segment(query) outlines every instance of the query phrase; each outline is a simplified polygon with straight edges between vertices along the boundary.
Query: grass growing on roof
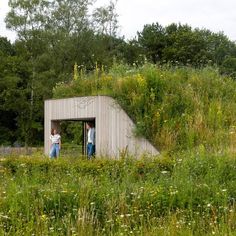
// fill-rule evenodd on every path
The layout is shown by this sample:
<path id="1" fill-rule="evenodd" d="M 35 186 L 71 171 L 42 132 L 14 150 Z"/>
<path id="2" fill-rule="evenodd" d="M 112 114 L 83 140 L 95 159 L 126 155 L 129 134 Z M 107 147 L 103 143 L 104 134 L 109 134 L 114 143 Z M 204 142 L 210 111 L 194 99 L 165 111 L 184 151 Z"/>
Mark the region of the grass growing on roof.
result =
<path id="1" fill-rule="evenodd" d="M 210 67 L 198 69 L 187 67 L 180 68 L 164 66 L 158 66 L 147 64 L 139 68 L 122 65 L 115 65 L 108 73 L 96 71 L 88 75 L 83 74 L 76 80 L 71 80 L 69 83 L 57 85 L 54 89 L 54 97 L 58 98 L 79 96 L 100 95 L 109 95 L 116 99 L 121 106 L 136 123 L 136 136 L 142 135 L 146 137 L 160 150 L 190 150 L 195 147 L 202 145 L 209 150 L 219 150 L 232 147 L 235 143 L 236 133 L 236 84 L 234 80 L 219 75 L 217 70 Z"/>

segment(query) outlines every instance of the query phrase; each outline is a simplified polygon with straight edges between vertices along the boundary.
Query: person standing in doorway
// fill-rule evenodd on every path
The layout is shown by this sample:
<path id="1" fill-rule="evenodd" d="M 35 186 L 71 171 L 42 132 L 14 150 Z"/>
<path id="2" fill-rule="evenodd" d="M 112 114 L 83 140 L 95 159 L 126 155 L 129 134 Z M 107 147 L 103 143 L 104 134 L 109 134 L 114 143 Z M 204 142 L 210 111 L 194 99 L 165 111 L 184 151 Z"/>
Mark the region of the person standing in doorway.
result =
<path id="1" fill-rule="evenodd" d="M 87 158 L 90 159 L 95 155 L 95 128 L 93 123 L 91 122 L 87 122 L 86 127 L 88 131 L 87 140 Z"/>
<path id="2" fill-rule="evenodd" d="M 59 153 L 61 148 L 61 137 L 58 133 L 56 129 L 52 129 L 50 137 L 51 143 L 50 154 L 50 158 L 52 159 L 57 158 L 59 157 Z"/>

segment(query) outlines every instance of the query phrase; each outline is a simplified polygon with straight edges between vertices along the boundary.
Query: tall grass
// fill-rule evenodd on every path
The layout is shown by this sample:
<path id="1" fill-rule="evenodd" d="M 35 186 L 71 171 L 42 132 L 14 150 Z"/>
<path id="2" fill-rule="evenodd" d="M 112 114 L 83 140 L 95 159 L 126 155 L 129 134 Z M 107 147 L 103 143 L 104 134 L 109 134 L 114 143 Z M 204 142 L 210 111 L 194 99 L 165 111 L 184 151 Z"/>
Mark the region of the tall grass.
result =
<path id="1" fill-rule="evenodd" d="M 81 73 L 78 79 L 66 84 L 58 84 L 54 90 L 54 98 L 89 95 L 108 95 L 114 97 L 136 123 L 136 135 L 143 135 L 150 139 L 153 144 L 165 151 L 156 159 L 145 157 L 139 160 L 124 158 L 117 160 L 100 159 L 91 161 L 73 158 L 64 158 L 53 161 L 39 157 L 27 158 L 3 158 L 0 163 L 0 235 L 146 235 L 236 235 L 236 208 L 235 204 L 236 196 L 236 161 L 235 157 L 236 139 L 236 86 L 233 80 L 220 76 L 214 68 L 193 69 L 189 68 L 160 67 L 147 64 L 140 68 L 128 67 L 124 65 L 115 65 L 109 73 L 97 70 L 89 75 Z"/>
<path id="2" fill-rule="evenodd" d="M 159 150 L 171 150 L 171 151 L 191 149 L 202 145 L 209 150 L 222 149 L 228 148 L 235 149 L 235 142 L 236 112 L 236 83 L 232 79 L 220 76 L 217 70 L 212 68 L 193 69 L 189 67 L 177 68 L 165 66 L 160 67 L 148 64 L 140 68 L 129 67 L 122 65 L 115 65 L 108 74 L 97 70 L 89 75 L 81 74 L 79 79 L 65 84 L 57 85 L 54 90 L 54 98 L 90 95 L 108 95 L 114 97 L 128 114 L 135 122 L 137 127 L 135 131 L 136 135 L 145 135 Z"/>
<path id="3" fill-rule="evenodd" d="M 42 158 L 12 158 L 1 159 L 0 170 L 0 235 L 214 235 L 236 235 L 236 210 L 235 206 L 236 192 L 236 161 L 232 154 L 207 154 L 203 148 L 195 151 L 178 153 L 174 156 L 162 156 L 157 159 L 143 159 L 139 160 L 123 159 L 119 161 L 107 160 L 95 160 L 90 162 L 71 158 L 52 161 Z"/>

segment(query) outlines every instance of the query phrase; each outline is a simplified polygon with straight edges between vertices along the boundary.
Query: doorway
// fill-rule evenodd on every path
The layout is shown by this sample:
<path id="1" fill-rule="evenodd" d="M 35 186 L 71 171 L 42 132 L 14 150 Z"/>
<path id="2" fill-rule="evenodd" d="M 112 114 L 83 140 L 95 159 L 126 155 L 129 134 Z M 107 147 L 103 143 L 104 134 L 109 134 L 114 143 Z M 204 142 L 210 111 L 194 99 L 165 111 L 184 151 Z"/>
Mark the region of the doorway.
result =
<path id="1" fill-rule="evenodd" d="M 95 135 L 96 133 L 96 127 L 95 118 L 89 118 L 91 119 L 77 120 L 69 120 L 51 121 L 53 122 L 57 122 L 57 129 L 58 129 L 61 136 L 62 141 L 62 145 L 61 154 L 63 156 L 73 157 L 86 156 L 87 154 L 87 147 L 88 133 L 86 125 L 88 121 L 89 122 L 93 123 L 95 128 Z"/>

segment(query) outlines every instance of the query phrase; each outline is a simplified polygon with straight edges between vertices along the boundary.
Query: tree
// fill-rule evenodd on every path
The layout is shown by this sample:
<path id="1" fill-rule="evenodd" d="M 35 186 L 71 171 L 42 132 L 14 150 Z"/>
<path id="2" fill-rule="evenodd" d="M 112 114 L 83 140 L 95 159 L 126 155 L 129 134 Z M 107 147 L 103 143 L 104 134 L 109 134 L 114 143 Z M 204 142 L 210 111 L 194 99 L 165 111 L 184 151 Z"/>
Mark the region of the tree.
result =
<path id="1" fill-rule="evenodd" d="M 89 9 L 96 0 L 10 0 L 9 5 L 11 9 L 6 18 L 7 28 L 17 31 L 18 37 L 13 47 L 16 58 L 8 58 L 8 69 L 9 73 L 3 74 L 3 81 L 8 80 L 13 82 L 17 80 L 15 87 L 9 90 L 5 87 L 1 96 L 4 100 L 5 106 L 2 112 L 14 112 L 18 136 L 25 140 L 27 146 L 31 140 L 30 136 L 32 132 L 39 141 L 43 139 L 42 129 L 43 123 L 43 100 L 51 97 L 53 88 L 58 82 L 71 80 L 72 76 L 73 66 L 76 61 L 78 65 L 82 65 L 88 70 L 92 70 L 96 62 L 102 65 L 111 65 L 113 56 L 119 57 L 119 51 L 115 48 L 124 41 L 113 36 L 115 33 L 116 28 L 115 24 L 117 15 L 115 13 L 115 4 L 111 3 L 106 9 L 108 13 L 106 20 L 106 26 L 110 35 L 101 34 L 99 29 L 102 22 L 96 19 L 96 14 L 89 16 Z M 12 64 L 19 65 L 17 71 L 11 71 Z M 27 75 L 23 76 L 19 75 L 24 67 L 27 71 Z M 92 27 L 95 20 L 98 26 L 97 31 Z M 16 98 L 21 102 L 18 104 L 13 102 Z M 11 45 L 4 41 L 6 48 Z M 18 63 L 22 60 L 22 64 Z"/>
<path id="2" fill-rule="evenodd" d="M 30 121 L 29 116 L 29 104 L 28 99 L 30 94 L 27 85 L 27 81 L 29 78 L 29 73 L 27 63 L 21 60 L 21 58 L 16 56 L 9 56 L 1 59 L 1 65 L 0 72 L 1 70 L 0 79 L 0 99 L 1 103 L 0 107 L 1 113 L 5 115 L 9 115 L 8 119 L 12 117 L 11 124 L 4 122 L 3 118 L 2 121 L 3 123 L 7 124 L 7 127 L 14 127 L 18 130 L 11 130 L 11 139 L 24 141 L 27 144 L 30 137 L 29 130 L 29 125 Z"/>
<path id="3" fill-rule="evenodd" d="M 94 31 L 99 33 L 102 34 L 111 36 L 115 37 L 117 33 L 117 29 L 119 28 L 118 23 L 118 14 L 116 13 L 116 9 L 115 9 L 117 1 L 113 2 L 114 1 L 110 1 L 109 5 L 107 6 L 100 7 L 94 10 L 93 15 L 93 27 Z"/>
<path id="4" fill-rule="evenodd" d="M 52 1 L 42 0 L 9 0 L 9 6 L 11 9 L 6 18 L 6 24 L 8 28 L 16 31 L 20 39 L 22 38 L 26 40 L 30 37 L 32 37 L 32 33 L 41 31 L 50 32 L 56 34 L 59 32 L 63 32 L 63 33 L 68 35 L 73 33 L 82 31 L 85 28 L 89 28 L 89 18 L 88 9 L 90 5 L 94 3 L 94 0 L 56 0 Z"/>
<path id="5" fill-rule="evenodd" d="M 166 34 L 166 39 L 167 43 L 165 48 L 163 50 L 163 60 L 185 65 L 190 64 L 194 66 L 202 65 L 208 63 L 211 58 L 207 50 L 207 42 L 202 31 L 196 30 L 192 30 L 191 26 L 178 24 L 171 24 L 165 28 Z"/>
<path id="6" fill-rule="evenodd" d="M 220 67 L 220 71 L 221 73 L 229 76 L 235 79 L 236 79 L 236 58 L 234 57 L 229 57 L 225 59 Z"/>
<path id="7" fill-rule="evenodd" d="M 142 47 L 143 47 L 146 52 L 146 57 L 154 63 L 160 62 L 162 59 L 163 49 L 165 48 L 166 44 L 165 30 L 160 24 L 156 23 L 157 24 L 145 25 L 144 27 L 142 31 L 143 32 L 138 32 L 138 41 Z"/>
<path id="8" fill-rule="evenodd" d="M 129 41 L 127 42 L 128 43 L 124 42 L 118 46 L 119 50 L 122 55 L 124 62 L 130 65 L 142 65 L 145 63 L 146 59 L 145 51 L 140 45 L 136 39 L 134 39 Z"/>
<path id="9" fill-rule="evenodd" d="M 138 33 L 138 42 L 143 49 L 148 59 L 155 63 L 162 63 L 167 62 L 184 65 L 190 65 L 199 67 L 211 64 L 221 65 L 226 58 L 231 57 L 236 57 L 236 44 L 232 42 L 222 33 L 214 33 L 205 29 L 192 29 L 189 25 L 171 24 L 163 28 L 160 24 L 156 23 L 157 24 L 145 25 L 143 31 Z"/>
<path id="10" fill-rule="evenodd" d="M 14 55 L 15 51 L 13 46 L 12 46 L 10 41 L 5 37 L 0 37 L 0 56 L 2 56 L 2 57 Z"/>

